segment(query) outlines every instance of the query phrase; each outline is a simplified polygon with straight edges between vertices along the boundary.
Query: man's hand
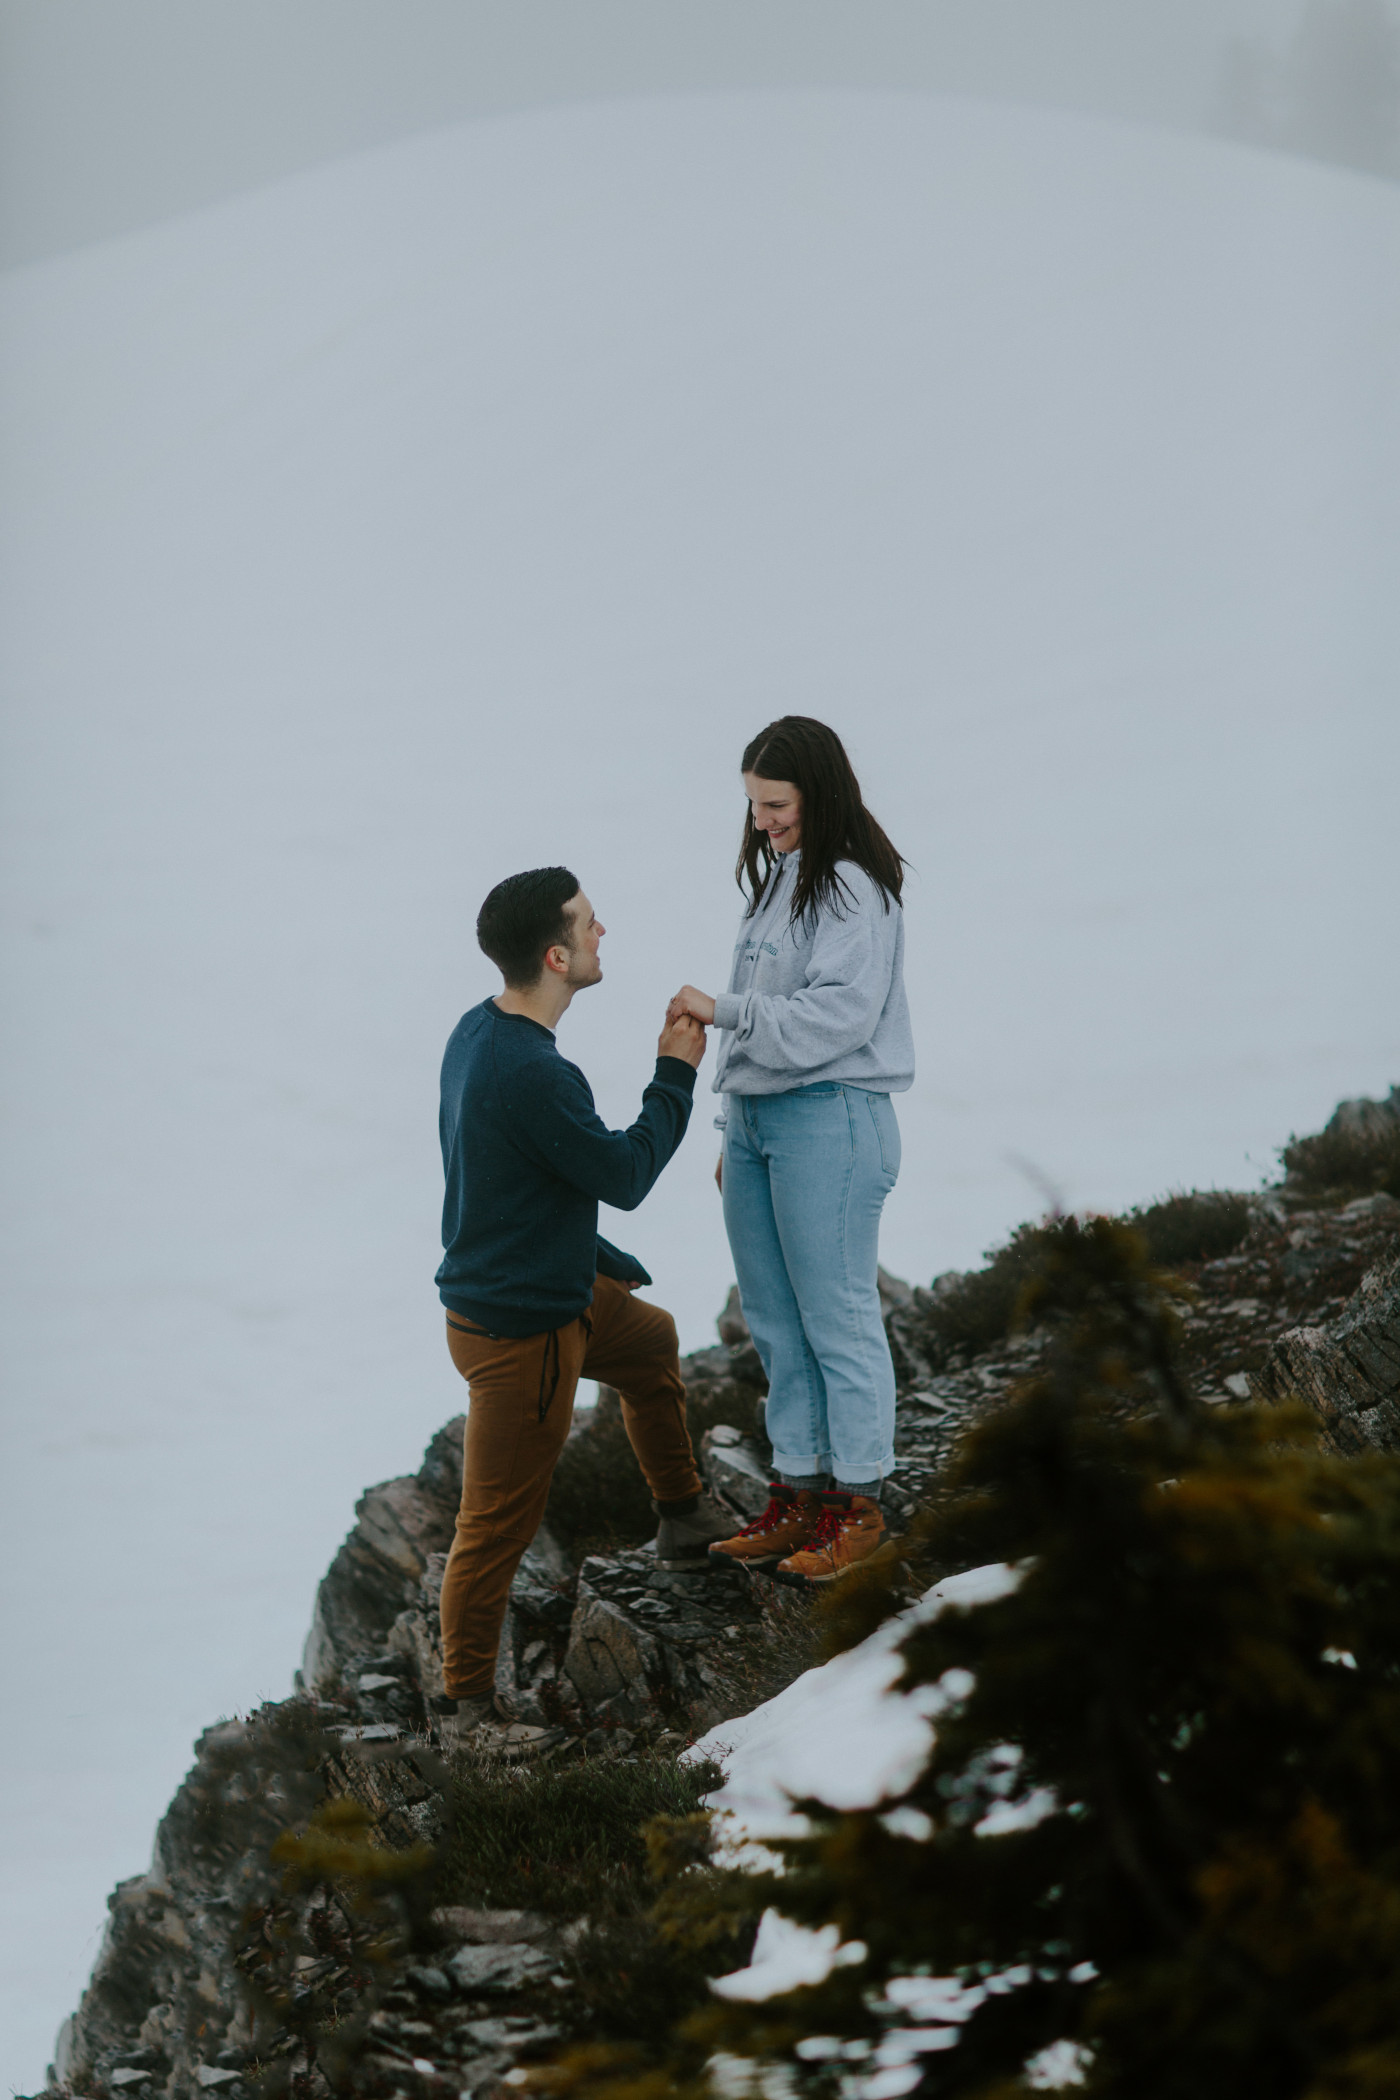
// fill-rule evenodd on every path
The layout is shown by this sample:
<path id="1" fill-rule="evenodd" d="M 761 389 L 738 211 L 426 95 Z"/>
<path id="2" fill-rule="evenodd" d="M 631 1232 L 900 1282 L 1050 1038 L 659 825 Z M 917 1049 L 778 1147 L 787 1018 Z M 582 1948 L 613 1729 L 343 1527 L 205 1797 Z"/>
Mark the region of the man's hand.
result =
<path id="1" fill-rule="evenodd" d="M 723 1157 L 722 1152 L 716 1163 L 714 1176 L 717 1188 L 722 1196 L 723 1186 L 722 1178 L 723 1170 Z"/>
<path id="2" fill-rule="evenodd" d="M 686 984 L 672 999 L 668 1007 L 667 1016 L 670 1021 L 688 1013 L 705 1026 L 711 1025 L 714 1021 L 715 1003 L 713 998 L 692 986 Z"/>
<path id="3" fill-rule="evenodd" d="M 672 1018 L 668 1009 L 668 1016 L 658 1042 L 658 1056 L 677 1058 L 698 1069 L 705 1053 L 706 1043 L 705 1030 L 696 1019 L 686 1013 Z"/>

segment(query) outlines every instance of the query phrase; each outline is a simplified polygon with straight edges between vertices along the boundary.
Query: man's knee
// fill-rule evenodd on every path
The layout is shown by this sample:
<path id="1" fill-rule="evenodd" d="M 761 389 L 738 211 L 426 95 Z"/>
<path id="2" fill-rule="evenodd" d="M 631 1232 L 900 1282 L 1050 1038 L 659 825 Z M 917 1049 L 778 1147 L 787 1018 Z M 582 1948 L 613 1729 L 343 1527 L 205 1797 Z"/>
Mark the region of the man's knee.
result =
<path id="1" fill-rule="evenodd" d="M 627 1294 L 625 1304 L 619 1308 L 621 1318 L 598 1337 L 600 1346 L 591 1352 L 595 1361 L 603 1355 L 651 1361 L 679 1357 L 679 1339 L 675 1319 L 667 1309 Z M 590 1375 L 591 1365 L 586 1356 L 582 1375 Z"/>

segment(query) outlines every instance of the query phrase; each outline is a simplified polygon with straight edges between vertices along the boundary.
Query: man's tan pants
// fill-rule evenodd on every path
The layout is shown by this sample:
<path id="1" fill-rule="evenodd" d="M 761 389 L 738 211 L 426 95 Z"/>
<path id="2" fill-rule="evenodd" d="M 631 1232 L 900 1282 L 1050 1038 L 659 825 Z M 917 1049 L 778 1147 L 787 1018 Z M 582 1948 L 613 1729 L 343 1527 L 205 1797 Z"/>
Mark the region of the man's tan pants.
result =
<path id="1" fill-rule="evenodd" d="M 643 1475 L 657 1501 L 678 1501 L 700 1494 L 701 1484 L 686 1423 L 676 1329 L 670 1313 L 634 1298 L 621 1284 L 599 1275 L 589 1311 L 558 1330 L 521 1339 L 493 1339 L 457 1314 L 448 1311 L 448 1345 L 455 1367 L 470 1383 L 470 1403 L 465 1432 L 462 1499 L 441 1593 L 445 1691 L 456 1699 L 490 1691 L 511 1580 L 542 1519 L 555 1463 L 569 1431 L 577 1382 L 582 1375 L 617 1388 L 627 1434 Z"/>

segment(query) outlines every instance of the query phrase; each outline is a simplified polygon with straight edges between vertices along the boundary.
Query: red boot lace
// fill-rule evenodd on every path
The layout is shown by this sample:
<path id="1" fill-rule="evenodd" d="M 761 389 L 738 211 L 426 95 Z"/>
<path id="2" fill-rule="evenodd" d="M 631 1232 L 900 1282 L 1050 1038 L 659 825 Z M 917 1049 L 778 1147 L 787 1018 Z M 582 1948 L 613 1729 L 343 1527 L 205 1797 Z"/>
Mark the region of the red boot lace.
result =
<path id="1" fill-rule="evenodd" d="M 828 1508 L 823 1510 L 804 1549 L 809 1551 L 830 1545 L 840 1537 L 843 1527 L 843 1522 L 850 1512 Z"/>
<path id="2" fill-rule="evenodd" d="M 771 1498 L 761 1515 L 740 1530 L 737 1536 L 743 1538 L 762 1536 L 787 1520 L 792 1515 L 792 1504 L 787 1501 L 780 1501 L 776 1498 Z"/>

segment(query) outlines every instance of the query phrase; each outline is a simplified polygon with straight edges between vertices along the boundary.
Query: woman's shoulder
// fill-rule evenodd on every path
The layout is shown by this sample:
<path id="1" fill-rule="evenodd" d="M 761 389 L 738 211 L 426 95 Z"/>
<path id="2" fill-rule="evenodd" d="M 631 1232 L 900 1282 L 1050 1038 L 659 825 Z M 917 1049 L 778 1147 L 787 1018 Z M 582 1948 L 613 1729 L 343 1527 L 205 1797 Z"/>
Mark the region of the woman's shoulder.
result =
<path id="1" fill-rule="evenodd" d="M 898 900 L 888 895 L 872 875 L 857 860 L 839 859 L 834 866 L 840 910 L 862 910 L 877 906 L 882 909 L 887 905 L 897 913 L 901 908 Z"/>

